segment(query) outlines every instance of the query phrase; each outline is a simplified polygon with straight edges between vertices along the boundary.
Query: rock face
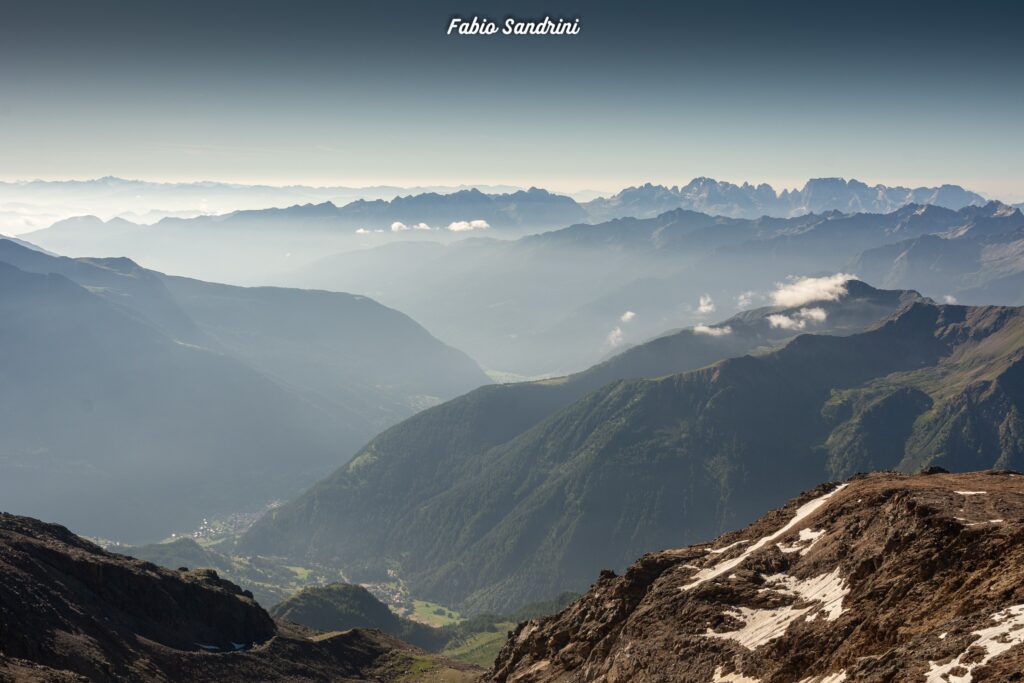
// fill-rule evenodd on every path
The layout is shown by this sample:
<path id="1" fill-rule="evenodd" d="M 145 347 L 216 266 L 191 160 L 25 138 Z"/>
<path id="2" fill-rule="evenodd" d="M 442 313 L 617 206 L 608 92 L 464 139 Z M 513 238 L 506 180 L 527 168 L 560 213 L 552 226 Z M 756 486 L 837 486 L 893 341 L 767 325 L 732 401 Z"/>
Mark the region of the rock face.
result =
<path id="1" fill-rule="evenodd" d="M 1024 681 L 1024 517 L 1024 475 L 995 471 L 966 474 L 937 473 L 910 476 L 888 473 L 857 476 L 844 485 L 821 485 L 741 531 L 726 534 L 712 543 L 645 555 L 620 577 L 605 571 L 585 596 L 556 616 L 519 625 L 484 680 L 494 683 L 536 683 L 541 681 L 796 683 L 880 682 L 965 683 Z"/>
<path id="2" fill-rule="evenodd" d="M 0 681 L 301 681 L 306 680 L 385 681 L 422 672 L 451 675 L 444 680 L 468 680 L 473 674 L 471 668 L 434 658 L 380 632 L 355 630 L 325 634 L 274 620 L 237 586 L 219 578 L 213 570 L 174 571 L 106 552 L 61 527 L 22 517 L 0 514 Z"/>

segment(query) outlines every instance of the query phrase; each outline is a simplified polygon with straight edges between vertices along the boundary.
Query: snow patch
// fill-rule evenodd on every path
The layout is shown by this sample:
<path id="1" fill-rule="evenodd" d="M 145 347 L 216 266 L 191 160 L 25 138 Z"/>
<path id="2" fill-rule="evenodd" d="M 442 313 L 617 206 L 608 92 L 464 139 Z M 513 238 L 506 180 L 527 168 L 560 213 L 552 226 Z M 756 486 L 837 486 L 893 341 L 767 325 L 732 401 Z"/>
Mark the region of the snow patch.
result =
<path id="1" fill-rule="evenodd" d="M 982 495 L 988 494 L 986 491 L 955 491 L 957 494 L 965 496 Z"/>
<path id="2" fill-rule="evenodd" d="M 690 590 L 706 582 L 729 572 L 744 561 L 756 551 L 782 537 L 827 503 L 830 498 L 845 488 L 849 484 L 842 484 L 830 492 L 812 500 L 798 508 L 793 518 L 785 525 L 775 532 L 760 539 L 735 558 L 719 562 L 711 567 L 703 569 L 695 574 L 692 582 L 681 587 L 683 591 Z M 722 553 L 731 546 L 721 549 Z"/>
<path id="3" fill-rule="evenodd" d="M 728 609 L 727 613 L 743 621 L 745 625 L 738 630 L 722 633 L 708 629 L 704 635 L 711 637 L 734 640 L 744 647 L 753 650 L 762 645 L 783 636 L 791 623 L 808 612 L 812 607 L 796 608 L 792 606 L 788 606 L 772 609 L 754 609 L 740 606 Z"/>
<path id="4" fill-rule="evenodd" d="M 843 683 L 847 679 L 845 670 L 836 673 L 814 677 L 809 677 L 801 680 L 799 683 Z"/>
<path id="5" fill-rule="evenodd" d="M 1002 519 L 995 519 L 973 522 L 969 522 L 966 518 L 962 517 L 955 517 L 954 519 L 960 522 L 967 527 L 972 527 L 991 524 L 999 524 L 1005 521 Z"/>
<path id="6" fill-rule="evenodd" d="M 778 574 L 765 577 L 767 587 L 761 590 L 773 590 L 796 597 L 805 602 L 816 602 L 822 605 L 809 620 L 814 620 L 820 611 L 824 613 L 826 621 L 835 621 L 844 611 L 842 605 L 843 599 L 850 592 L 844 580 L 839 574 L 839 569 L 835 568 L 832 572 L 808 579 L 800 579 L 784 574 Z"/>
<path id="7" fill-rule="evenodd" d="M 837 568 L 833 572 L 808 579 L 800 579 L 784 574 L 777 574 L 766 577 L 766 587 L 761 591 L 773 591 L 796 598 L 799 603 L 814 603 L 800 607 L 792 605 L 769 609 L 757 609 L 740 606 L 729 608 L 727 613 L 745 623 L 740 629 L 722 633 L 708 629 L 704 635 L 708 637 L 730 639 L 749 649 L 753 650 L 784 635 L 792 623 L 802 616 L 808 615 L 808 621 L 813 621 L 823 614 L 826 621 L 835 621 L 843 612 L 842 601 L 849 591 Z"/>
<path id="8" fill-rule="evenodd" d="M 739 545 L 749 543 L 749 540 L 739 540 L 724 547 L 719 549 L 713 549 L 708 552 L 718 554 L 722 554 L 735 547 Z"/>
<path id="9" fill-rule="evenodd" d="M 786 553 L 799 552 L 801 556 L 806 555 L 811 549 L 825 534 L 825 530 L 815 530 L 808 528 L 800 530 L 798 539 L 791 544 L 786 544 L 780 543 L 776 544 L 780 551 Z"/>
<path id="10" fill-rule="evenodd" d="M 941 665 L 929 661 L 930 669 L 927 675 L 926 683 L 971 683 L 973 670 L 984 665 L 997 656 L 1017 645 L 1024 643 L 1024 603 L 995 613 L 990 617 L 996 625 L 973 632 L 978 638 L 968 646 L 966 650 L 948 663 Z M 980 658 L 972 652 L 976 647 L 984 650 L 984 655 Z M 960 675 L 953 675 L 952 670 L 964 668 L 967 673 Z M 972 655 L 967 662 L 963 661 L 969 651 Z"/>

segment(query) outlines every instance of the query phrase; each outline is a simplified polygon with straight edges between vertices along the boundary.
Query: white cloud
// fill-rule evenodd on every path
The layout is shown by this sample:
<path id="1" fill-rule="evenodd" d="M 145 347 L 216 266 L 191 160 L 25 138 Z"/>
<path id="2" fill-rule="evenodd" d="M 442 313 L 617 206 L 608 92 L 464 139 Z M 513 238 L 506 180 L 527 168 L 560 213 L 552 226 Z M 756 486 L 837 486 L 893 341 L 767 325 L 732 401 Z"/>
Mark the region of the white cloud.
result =
<path id="1" fill-rule="evenodd" d="M 702 294 L 699 299 L 698 312 L 702 314 L 707 314 L 715 311 L 716 307 L 710 295 L 706 294 Z"/>
<path id="2" fill-rule="evenodd" d="M 957 304 L 957 298 L 951 295 L 945 295 L 943 298 L 944 303 L 949 304 Z"/>
<path id="3" fill-rule="evenodd" d="M 851 274 L 839 273 L 831 276 L 815 278 L 792 278 L 786 283 L 777 283 L 776 289 L 771 295 L 773 302 L 777 305 L 793 307 L 816 301 L 836 301 L 847 293 L 846 282 L 857 277 Z"/>
<path id="4" fill-rule="evenodd" d="M 749 307 L 752 303 L 757 293 L 751 290 L 752 291 L 745 291 L 736 296 L 737 305 L 740 309 Z"/>
<path id="5" fill-rule="evenodd" d="M 413 224 L 412 229 L 417 230 L 432 230 L 431 226 L 423 222 Z"/>
<path id="6" fill-rule="evenodd" d="M 609 345 L 614 348 L 622 345 L 623 341 L 623 330 L 619 327 L 615 327 L 608 335 L 606 340 Z"/>
<path id="7" fill-rule="evenodd" d="M 620 317 L 620 321 L 626 323 L 631 322 L 636 316 L 635 312 L 630 310 L 625 311 Z"/>
<path id="8" fill-rule="evenodd" d="M 455 232 L 459 232 L 486 229 L 490 227 L 486 220 L 478 219 L 477 220 L 467 221 L 456 221 L 449 224 L 447 230 Z"/>
<path id="9" fill-rule="evenodd" d="M 827 312 L 822 307 L 814 307 L 810 308 L 804 308 L 799 311 L 798 316 L 805 320 L 815 322 L 824 322 L 827 318 Z"/>
<path id="10" fill-rule="evenodd" d="M 800 330 L 806 327 L 806 320 L 799 320 L 780 314 L 768 315 L 768 320 L 771 326 L 770 327 L 791 330 Z"/>
<path id="11" fill-rule="evenodd" d="M 732 330 L 730 326 L 716 327 L 712 327 L 698 323 L 693 329 L 694 334 L 706 335 L 715 337 L 728 335 L 732 333 Z"/>
<path id="12" fill-rule="evenodd" d="M 392 232 L 399 232 L 409 230 L 409 227 L 403 223 L 398 221 L 396 221 L 391 224 L 390 228 Z"/>
<path id="13" fill-rule="evenodd" d="M 767 317 L 771 327 L 791 330 L 802 330 L 807 326 L 808 322 L 817 323 L 824 322 L 827 318 L 827 313 L 822 307 L 814 307 L 810 308 L 802 308 L 795 314 L 792 317 L 780 314 L 774 314 Z"/>
<path id="14" fill-rule="evenodd" d="M 359 228 L 355 230 L 355 233 L 361 235 L 369 234 L 372 232 L 371 231 L 365 228 Z"/>

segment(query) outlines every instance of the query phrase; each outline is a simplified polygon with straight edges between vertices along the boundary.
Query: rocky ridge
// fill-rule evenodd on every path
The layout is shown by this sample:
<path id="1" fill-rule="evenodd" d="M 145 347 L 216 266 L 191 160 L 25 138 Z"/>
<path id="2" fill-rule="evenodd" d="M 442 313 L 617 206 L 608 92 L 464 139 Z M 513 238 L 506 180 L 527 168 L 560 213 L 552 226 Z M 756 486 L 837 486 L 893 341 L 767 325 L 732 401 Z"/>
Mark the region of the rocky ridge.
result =
<path id="1" fill-rule="evenodd" d="M 1024 680 L 1024 586 L 1020 573 L 1024 552 L 1024 475 L 1003 471 L 957 474 L 938 471 L 914 476 L 886 473 L 856 476 L 843 485 L 825 484 L 769 513 L 744 530 L 727 534 L 711 543 L 647 554 L 620 576 L 605 571 L 585 596 L 556 616 L 519 625 L 484 680 L 494 683 L 586 682 L 649 682 L 817 683 L 864 682 L 975 683 Z"/>
<path id="2" fill-rule="evenodd" d="M 323 633 L 271 618 L 248 594 L 210 570 L 172 570 L 104 551 L 61 527 L 0 512 L 0 645 L 0 681 L 343 681 L 468 681 L 479 672 L 473 667 L 435 657 L 377 631 L 355 630 Z"/>

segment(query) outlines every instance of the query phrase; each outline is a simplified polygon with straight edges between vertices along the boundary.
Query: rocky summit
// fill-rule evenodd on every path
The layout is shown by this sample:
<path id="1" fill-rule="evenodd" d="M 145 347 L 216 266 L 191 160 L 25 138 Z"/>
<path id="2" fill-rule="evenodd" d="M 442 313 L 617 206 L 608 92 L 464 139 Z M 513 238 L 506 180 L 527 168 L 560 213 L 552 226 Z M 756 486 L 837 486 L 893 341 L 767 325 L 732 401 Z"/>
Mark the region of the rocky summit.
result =
<path id="1" fill-rule="evenodd" d="M 478 675 L 479 669 L 429 655 L 379 631 L 354 630 L 323 633 L 273 619 L 251 599 L 251 595 L 209 570 L 170 570 L 105 551 L 62 528 L 29 518 L 0 514 L 0 682 L 129 681 L 133 682 L 192 681 L 453 681 L 470 681 Z"/>
<path id="2" fill-rule="evenodd" d="M 587 594 L 556 616 L 522 623 L 512 635 L 484 680 L 494 683 L 584 682 L 803 683 L 971 683 L 1024 681 L 1024 476 L 1010 471 L 952 474 L 937 469 L 915 476 L 888 473 L 858 475 L 846 483 L 821 485 L 740 531 L 726 534 L 712 543 L 646 554 L 621 576 L 605 571 Z"/>

